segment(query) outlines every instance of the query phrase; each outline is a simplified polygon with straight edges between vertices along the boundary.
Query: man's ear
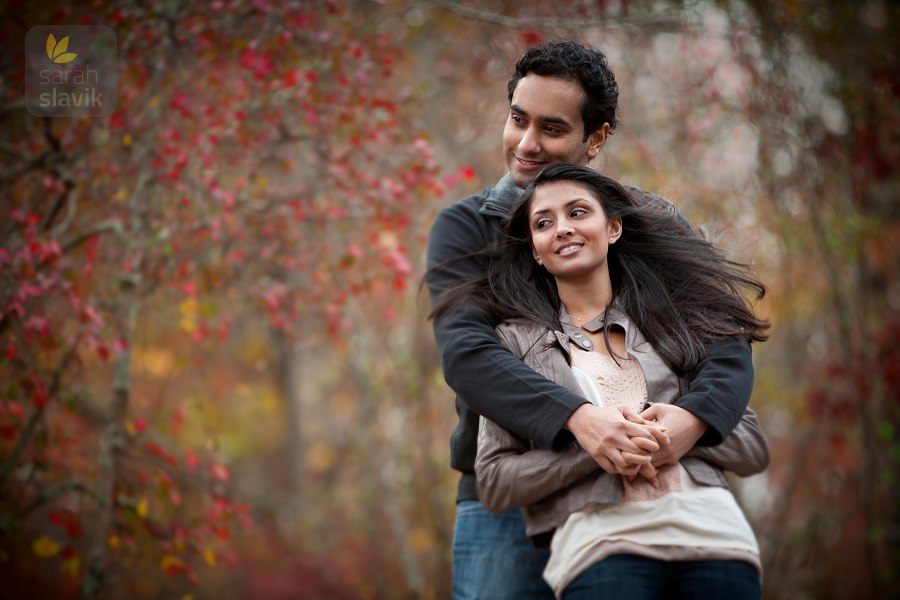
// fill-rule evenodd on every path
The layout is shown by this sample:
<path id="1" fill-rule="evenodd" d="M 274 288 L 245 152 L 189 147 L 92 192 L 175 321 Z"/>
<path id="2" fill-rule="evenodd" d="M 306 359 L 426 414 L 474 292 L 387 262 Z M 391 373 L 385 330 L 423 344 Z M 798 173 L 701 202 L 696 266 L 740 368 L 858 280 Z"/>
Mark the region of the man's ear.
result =
<path id="1" fill-rule="evenodd" d="M 616 242 L 621 236 L 623 230 L 621 217 L 615 217 L 609 220 L 608 227 L 609 243 L 612 244 Z"/>
<path id="2" fill-rule="evenodd" d="M 610 127 L 608 123 L 604 123 L 601 128 L 598 129 L 588 136 L 588 146 L 586 152 L 589 161 L 594 159 L 597 156 L 604 145 L 610 131 Z"/>

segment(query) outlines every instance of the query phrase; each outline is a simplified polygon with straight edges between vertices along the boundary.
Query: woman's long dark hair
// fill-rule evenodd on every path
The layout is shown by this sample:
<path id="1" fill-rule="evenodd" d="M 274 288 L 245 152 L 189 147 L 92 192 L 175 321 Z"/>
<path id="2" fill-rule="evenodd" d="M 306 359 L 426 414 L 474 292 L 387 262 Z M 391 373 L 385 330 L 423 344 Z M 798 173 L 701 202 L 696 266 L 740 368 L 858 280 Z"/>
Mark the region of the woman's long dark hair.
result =
<path id="1" fill-rule="evenodd" d="M 765 295 L 765 286 L 753 277 L 747 266 L 727 259 L 709 242 L 698 237 L 665 200 L 634 196 L 615 181 L 587 167 L 565 164 L 555 164 L 547 167 L 533 180 L 513 206 L 499 242 L 483 251 L 489 265 L 483 277 L 459 283 L 446 291 L 437 301 L 429 317 L 433 318 L 469 302 L 478 304 L 501 320 L 524 318 L 554 330 L 562 329 L 559 317 L 561 304 L 554 277 L 533 259 L 529 212 L 535 189 L 552 182 L 573 181 L 585 185 L 601 203 L 608 218 L 622 218 L 622 235 L 609 249 L 607 258 L 613 291 L 613 302 L 622 309 L 674 371 L 681 374 L 688 373 L 706 356 L 706 344 L 725 337 L 736 336 L 753 341 L 764 341 L 769 323 L 755 315 L 744 295 L 746 291 L 754 292 L 757 301 Z"/>

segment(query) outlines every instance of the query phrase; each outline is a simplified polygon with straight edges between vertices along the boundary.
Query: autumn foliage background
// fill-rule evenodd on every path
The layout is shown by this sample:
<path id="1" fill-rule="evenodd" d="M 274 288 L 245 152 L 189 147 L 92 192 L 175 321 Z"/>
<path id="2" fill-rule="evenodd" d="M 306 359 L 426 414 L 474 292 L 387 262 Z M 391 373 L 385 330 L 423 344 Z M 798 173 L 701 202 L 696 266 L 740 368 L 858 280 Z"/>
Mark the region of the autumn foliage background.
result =
<path id="1" fill-rule="evenodd" d="M 4 3 L 2 22 L 0 156 L 0 598 L 447 598 L 456 478 L 448 464 L 454 405 L 442 379 L 419 286 L 428 227 L 440 207 L 493 183 L 504 171 L 500 150 L 508 73 L 525 46 L 547 39 L 577 39 L 606 50 L 620 83 L 622 120 L 597 166 L 611 176 L 671 198 L 694 225 L 703 225 L 734 258 L 753 262 L 771 291 L 759 309 L 774 321 L 771 340 L 755 347 L 756 384 L 752 403 L 771 439 L 773 462 L 767 474 L 733 483 L 763 546 L 766 598 L 845 598 L 895 594 L 900 590 L 898 500 L 900 361 L 900 75 L 898 5 L 885 1 L 531 2 L 434 0 L 120 3 Z M 37 118 L 26 112 L 22 92 L 24 38 L 30 27 L 45 24 L 105 24 L 118 38 L 118 107 L 108 118 Z"/>

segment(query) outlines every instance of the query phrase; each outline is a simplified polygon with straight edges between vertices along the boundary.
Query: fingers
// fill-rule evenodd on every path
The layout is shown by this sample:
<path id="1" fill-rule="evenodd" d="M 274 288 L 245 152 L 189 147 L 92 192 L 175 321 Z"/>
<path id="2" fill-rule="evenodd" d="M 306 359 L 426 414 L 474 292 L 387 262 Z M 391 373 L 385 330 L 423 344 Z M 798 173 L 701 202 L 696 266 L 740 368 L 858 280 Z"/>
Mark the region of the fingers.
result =
<path id="1" fill-rule="evenodd" d="M 623 470 L 620 474 L 626 477 L 629 481 L 633 481 L 637 477 L 641 467 L 641 465 L 631 465 Z"/>
<path id="2" fill-rule="evenodd" d="M 642 466 L 639 472 L 639 475 L 645 478 L 654 488 L 659 489 L 661 485 L 657 477 L 657 471 L 651 463 L 646 465 Z"/>
<path id="3" fill-rule="evenodd" d="M 624 418 L 629 421 L 638 424 L 643 424 L 646 420 L 632 408 L 628 406 L 624 405 L 617 405 L 617 407 L 621 412 Z"/>
<path id="4" fill-rule="evenodd" d="M 659 444 L 666 445 L 670 443 L 670 439 L 667 433 L 665 433 L 665 428 L 661 426 L 656 426 L 652 421 L 647 423 L 648 430 L 652 436 L 656 439 Z"/>
<path id="5" fill-rule="evenodd" d="M 647 438 L 643 437 L 635 437 L 630 440 L 642 450 L 652 453 L 658 452 L 660 449 L 660 444 L 652 439 Z"/>
<path id="6" fill-rule="evenodd" d="M 658 479 L 656 470 L 651 464 L 640 466 L 637 472 L 624 473 L 626 480 L 630 483 L 635 481 L 639 475 L 648 481 L 655 489 L 660 489 L 661 485 L 660 481 Z"/>
<path id="7" fill-rule="evenodd" d="M 602 469 L 608 473 L 614 474 L 619 472 L 619 470 L 615 464 L 610 460 L 604 456 L 593 456 Z"/>
<path id="8" fill-rule="evenodd" d="M 652 462 L 655 468 L 658 468 L 670 464 L 676 464 L 678 459 L 673 454 L 671 451 L 671 447 L 663 447 L 659 452 L 655 453 Z"/>
<path id="9" fill-rule="evenodd" d="M 650 465 L 652 459 L 652 455 L 642 454 L 635 454 L 624 450 L 621 454 L 623 460 L 631 465 L 637 465 L 639 466 Z"/>
<path id="10" fill-rule="evenodd" d="M 640 413 L 640 416 L 646 420 L 650 420 L 652 421 L 658 419 L 662 416 L 662 412 L 660 408 L 660 404 L 656 403 L 651 405 L 646 409 Z"/>

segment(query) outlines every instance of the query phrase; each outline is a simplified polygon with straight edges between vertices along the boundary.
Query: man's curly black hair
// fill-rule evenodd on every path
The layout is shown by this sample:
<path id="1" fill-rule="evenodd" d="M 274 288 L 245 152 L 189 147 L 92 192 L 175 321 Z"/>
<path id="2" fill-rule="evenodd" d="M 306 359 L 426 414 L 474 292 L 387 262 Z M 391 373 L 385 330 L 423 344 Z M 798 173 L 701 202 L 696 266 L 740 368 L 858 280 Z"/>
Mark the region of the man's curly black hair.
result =
<path id="1" fill-rule="evenodd" d="M 530 47 L 516 63 L 514 72 L 508 83 L 508 98 L 510 102 L 519 81 L 529 73 L 578 82 L 586 93 L 586 101 L 582 109 L 582 117 L 584 124 L 584 142 L 592 132 L 601 128 L 607 122 L 611 132 L 617 127 L 617 117 L 618 85 L 602 51 L 570 41 L 553 41 Z"/>

